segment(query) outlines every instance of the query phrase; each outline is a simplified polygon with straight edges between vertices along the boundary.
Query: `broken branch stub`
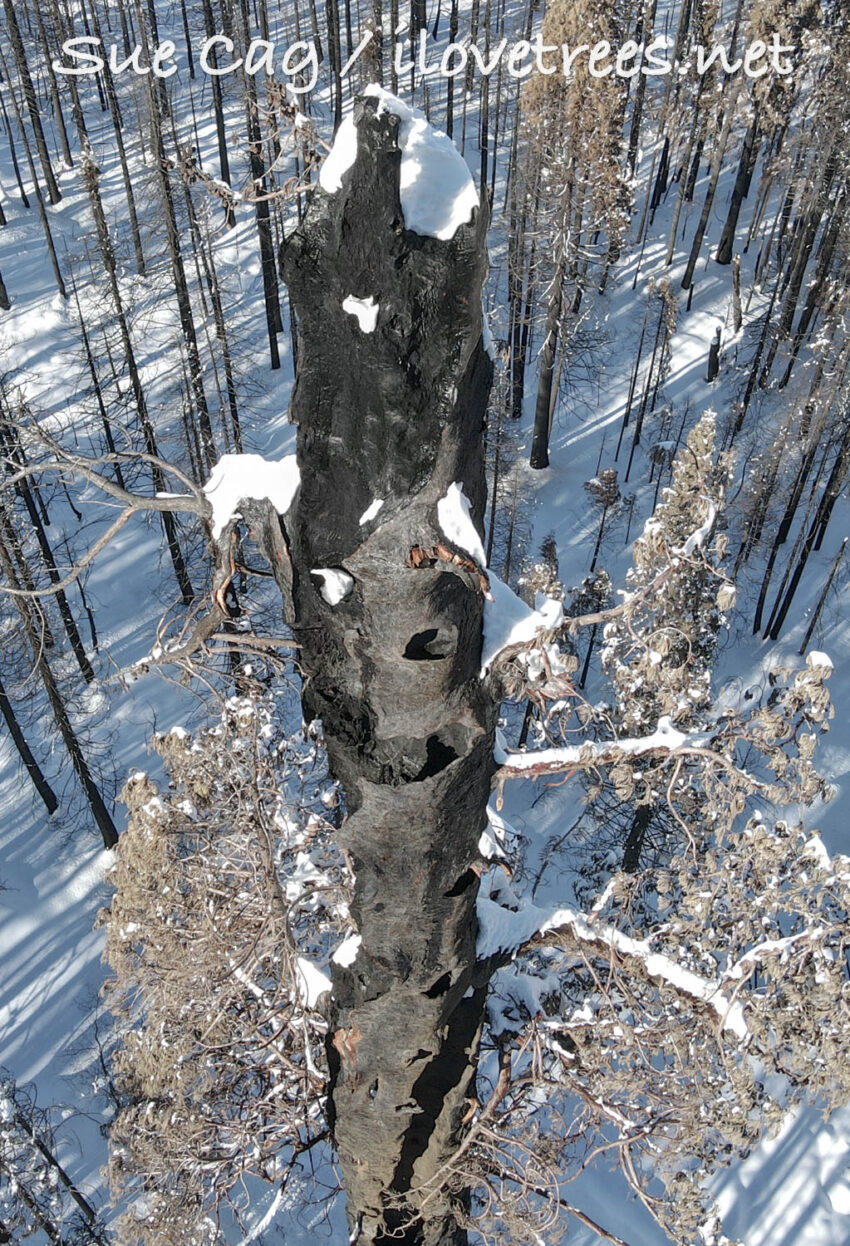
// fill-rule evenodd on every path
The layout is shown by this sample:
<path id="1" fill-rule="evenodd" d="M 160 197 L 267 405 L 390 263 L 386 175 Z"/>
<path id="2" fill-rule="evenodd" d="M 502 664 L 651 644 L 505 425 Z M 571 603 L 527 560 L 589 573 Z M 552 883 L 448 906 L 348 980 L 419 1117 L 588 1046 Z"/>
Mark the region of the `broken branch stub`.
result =
<path id="1" fill-rule="evenodd" d="M 328 1113 L 346 1188 L 350 1226 L 362 1241 L 391 1240 L 417 1246 L 466 1242 L 450 1206 L 465 1195 L 422 1189 L 453 1153 L 473 1084 L 487 983 L 476 979 L 476 862 L 490 788 L 496 704 L 479 678 L 483 601 L 481 577 L 466 557 L 415 559 L 410 551 L 446 546 L 437 504 L 459 482 L 480 533 L 485 500 L 483 425 L 493 367 L 482 345 L 481 290 L 486 271 L 486 213 L 481 209 L 446 242 L 407 230 L 400 200 L 399 117 L 373 97 L 355 103 L 358 154 L 335 193 L 317 190 L 302 223 L 281 249 L 281 267 L 298 320 L 299 364 L 292 404 L 302 488 L 286 523 L 291 550 L 294 627 L 304 674 L 304 714 L 322 720 L 332 770 L 344 785 L 348 817 L 339 834 L 356 874 L 352 913 L 363 941 L 353 965 L 334 965 L 328 1048 L 330 1075 Z"/>

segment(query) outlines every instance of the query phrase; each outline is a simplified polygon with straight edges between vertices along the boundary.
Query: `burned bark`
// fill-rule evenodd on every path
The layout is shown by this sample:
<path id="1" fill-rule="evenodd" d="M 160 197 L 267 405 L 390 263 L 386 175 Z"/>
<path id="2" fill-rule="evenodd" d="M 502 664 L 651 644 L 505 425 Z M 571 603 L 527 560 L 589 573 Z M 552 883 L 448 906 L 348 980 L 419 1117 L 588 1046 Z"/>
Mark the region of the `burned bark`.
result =
<path id="1" fill-rule="evenodd" d="M 464 1192 L 442 1193 L 438 1174 L 458 1142 L 467 1098 L 474 1094 L 476 1055 L 484 1011 L 486 976 L 476 964 L 476 865 L 490 787 L 496 703 L 479 678 L 484 583 L 468 558 L 411 558 L 411 551 L 447 547 L 437 507 L 453 483 L 461 483 L 480 533 L 485 503 L 483 421 L 493 368 L 482 346 L 481 291 L 486 266 L 484 209 L 446 242 L 407 231 L 399 198 L 398 119 L 366 97 L 355 104 L 358 156 L 336 195 L 318 191 L 301 225 L 282 247 L 281 262 L 299 324 L 299 368 L 290 415 L 297 425 L 301 491 L 287 522 L 292 559 L 294 628 L 305 676 L 305 715 L 322 720 L 331 767 L 345 789 L 347 817 L 338 835 L 356 875 L 352 913 L 362 940 L 353 965 L 335 966 L 327 1049 L 330 1072 L 328 1114 L 346 1187 L 350 1228 L 359 1240 L 434 1246 L 467 1241 L 451 1209 L 468 1201 Z M 377 325 L 369 333 L 341 306 L 348 295 L 378 301 Z M 315 569 L 336 570 L 342 600 L 326 590 L 330 578 Z M 362 518 L 379 499 L 383 504 L 373 518 Z"/>

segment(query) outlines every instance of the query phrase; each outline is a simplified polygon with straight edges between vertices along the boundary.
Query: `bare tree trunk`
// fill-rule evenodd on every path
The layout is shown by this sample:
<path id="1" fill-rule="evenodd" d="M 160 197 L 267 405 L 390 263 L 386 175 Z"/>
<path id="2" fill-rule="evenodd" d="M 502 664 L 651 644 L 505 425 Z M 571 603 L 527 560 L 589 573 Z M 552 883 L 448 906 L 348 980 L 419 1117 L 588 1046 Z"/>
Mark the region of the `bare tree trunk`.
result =
<path id="1" fill-rule="evenodd" d="M 343 116 L 342 96 L 340 28 L 338 0 L 326 0 L 326 25 L 328 45 L 328 51 L 333 87 L 333 103 L 334 133 L 338 129 Z"/>
<path id="2" fill-rule="evenodd" d="M 493 369 L 481 345 L 480 296 L 484 273 L 486 212 L 447 243 L 399 231 L 397 119 L 368 99 L 355 103 L 359 153 L 344 195 L 316 197 L 282 252 L 282 267 L 298 316 L 303 350 L 291 415 L 297 426 L 302 485 L 291 524 L 295 632 L 305 673 L 304 704 L 308 718 L 321 717 L 333 772 L 344 784 L 348 815 L 338 837 L 350 856 L 356 879 L 352 912 L 363 942 L 351 967 L 335 965 L 327 1047 L 330 1069 L 328 1113 L 345 1185 L 352 1241 L 394 1241 L 404 1246 L 461 1246 L 468 1238 L 452 1214 L 452 1201 L 468 1207 L 468 1195 L 442 1191 L 438 1174 L 460 1139 L 467 1095 L 472 1095 L 488 973 L 476 960 L 477 838 L 486 820 L 496 703 L 478 677 L 483 600 L 479 577 L 440 560 L 432 546 L 447 539 L 438 522 L 437 504 L 455 482 L 461 484 L 480 534 L 486 495 L 481 427 Z M 366 336 L 331 291 L 355 288 L 366 271 L 389 311 Z M 347 595 L 333 606 L 323 597 L 317 568 L 338 567 L 351 577 Z M 377 496 L 385 500 L 379 518 L 363 527 L 358 519 Z M 432 1178 L 436 1184 L 428 1199 L 422 1186 Z M 343 362 L 357 355 L 358 369 Z"/>
<path id="3" fill-rule="evenodd" d="M 850 423 L 845 431 L 829 477 L 811 523 L 785 593 L 781 600 L 777 599 L 767 632 L 768 637 L 772 640 L 778 639 L 810 555 L 820 545 L 850 467 Z"/>
<path id="4" fill-rule="evenodd" d="M 732 261 L 732 314 L 733 334 L 737 335 L 741 330 L 743 319 L 741 296 L 741 257 L 736 254 Z"/>
<path id="5" fill-rule="evenodd" d="M 731 263 L 738 220 L 743 202 L 748 193 L 758 149 L 756 141 L 759 135 L 758 116 L 757 111 L 745 134 L 736 180 L 733 189 L 728 213 L 715 258 L 718 263 L 725 265 Z"/>
<path id="6" fill-rule="evenodd" d="M 454 77 L 447 77 L 446 82 L 446 132 L 449 137 L 453 137 L 454 121 Z M 451 5 L 449 21 L 449 44 L 456 43 L 459 25 L 458 0 L 451 0 Z"/>
<path id="7" fill-rule="evenodd" d="M 49 814 L 53 814 L 58 807 L 58 801 L 54 793 L 30 749 L 18 722 L 13 708 L 1 679 L 0 680 L 0 710 L 10 735 L 28 774 L 45 805 Z"/>
<path id="8" fill-rule="evenodd" d="M 639 74 L 632 114 L 627 157 L 630 173 L 634 174 L 639 141 L 647 79 L 645 75 Z M 638 23 L 635 41 L 639 44 L 643 41 L 645 32 L 651 29 L 655 18 L 657 0 L 647 0 L 646 6 L 642 13 Z"/>
<path id="9" fill-rule="evenodd" d="M 829 283 L 829 277 L 838 239 L 846 217 L 847 203 L 846 194 L 842 191 L 832 213 L 819 251 L 815 279 L 810 285 L 803 311 L 799 320 L 785 372 L 779 383 L 779 388 L 784 388 L 788 383 L 799 352 L 808 332 L 817 309 L 822 302 Z"/>
<path id="10" fill-rule="evenodd" d="M 798 651 L 800 655 L 804 656 L 815 631 L 839 567 L 844 555 L 849 538 L 845 537 L 836 555 L 805 634 L 804 638 Z"/>
<path id="11" fill-rule="evenodd" d="M 117 830 L 87 763 L 51 667 L 48 661 L 32 606 L 28 598 L 16 594 L 14 601 L 22 620 L 33 656 L 34 666 L 42 681 L 58 731 L 69 754 L 72 764 L 106 848 L 114 847 L 118 840 Z M 11 588 L 21 588 L 5 550 L 0 542 L 0 564 Z"/>
<path id="12" fill-rule="evenodd" d="M 91 342 L 84 322 L 75 284 L 72 278 L 72 288 L 75 300 L 88 371 L 92 381 L 92 385 L 104 431 L 107 447 L 110 454 L 117 454 L 117 449 L 112 428 L 105 405 L 102 388 L 91 346 Z M 126 487 L 120 463 L 116 461 L 112 466 L 117 485 L 122 488 Z"/>
<path id="13" fill-rule="evenodd" d="M 713 157 L 710 176 L 702 211 L 693 240 L 691 250 L 682 280 L 682 288 L 688 290 L 691 286 L 696 265 L 698 261 L 708 222 L 732 125 L 736 114 L 737 99 L 741 89 L 739 81 L 732 90 L 727 106 L 725 118 Z"/>
<path id="14" fill-rule="evenodd" d="M 541 354 L 530 462 L 531 468 L 542 469 L 549 466 L 549 443 L 553 387 L 566 265 L 566 257 L 562 252 L 550 291 L 545 329 L 544 345 Z"/>
<path id="15" fill-rule="evenodd" d="M 787 283 L 784 302 L 773 331 L 770 346 L 765 356 L 759 382 L 761 389 L 767 386 L 779 346 L 788 338 L 804 278 L 822 219 L 822 209 L 816 205 L 809 209 L 800 223 L 798 235 L 783 283 Z"/>
<path id="16" fill-rule="evenodd" d="M 12 0 L 3 0 L 8 30 L 26 107 L 35 138 L 37 150 L 44 174 L 49 198 L 52 204 L 58 203 L 62 197 L 53 172 L 42 125 L 38 102 L 28 65 L 25 50 Z M 4 67 L 4 74 L 8 79 L 8 73 Z"/>
<path id="17" fill-rule="evenodd" d="M 47 79 L 52 108 L 55 116 L 63 157 L 69 168 L 73 163 L 64 116 L 55 73 L 52 68 L 53 56 L 51 52 L 44 24 L 40 2 L 31 6 L 35 16 L 40 46 L 47 66 Z"/>
<path id="18" fill-rule="evenodd" d="M 188 360 L 194 405 L 199 424 L 207 465 L 211 468 L 217 460 L 217 456 L 207 402 L 199 353 L 194 318 L 183 259 L 166 154 L 163 139 L 159 92 L 155 92 L 149 77 L 148 90 L 155 171 L 159 185 L 164 216 L 165 233 L 171 265 L 180 322 Z M 141 26 L 142 19 L 140 11 L 138 15 Z"/>
<path id="19" fill-rule="evenodd" d="M 56 586 L 61 578 L 58 571 L 53 553 L 38 509 L 35 502 L 29 480 L 25 478 L 20 481 L 18 486 L 51 583 Z M 80 670 L 86 682 L 91 683 L 95 678 L 95 673 L 89 661 L 65 593 L 62 589 L 57 589 L 55 595 L 58 608 L 68 640 Z M 9 421 L 5 431 L 6 452 L 12 461 L 24 467 L 26 462 L 14 422 L 9 418 L 11 413 L 4 413 Z"/>
<path id="20" fill-rule="evenodd" d="M 212 85 L 212 95 L 219 157 L 220 175 L 223 182 L 230 184 L 230 174 L 221 83 L 220 77 L 213 73 L 210 77 Z M 215 34 L 215 27 L 210 0 L 202 0 L 205 34 L 208 39 Z M 225 208 L 225 226 L 231 228 L 236 224 L 232 204 L 227 200 Z M 211 66 L 216 68 L 216 55 L 214 47 L 209 58 Z"/>
<path id="21" fill-rule="evenodd" d="M 84 176 L 95 222 L 102 257 L 109 284 L 136 407 L 143 433 L 147 454 L 157 456 L 157 444 L 149 415 L 118 281 L 115 260 L 97 181 L 98 173 L 92 161 L 84 162 Z M 174 517 L 169 511 L 162 511 L 162 520 L 171 559 L 184 604 L 190 604 L 195 597 L 180 546 Z M 165 490 L 165 479 L 158 465 L 152 465 L 151 471 L 155 489 L 159 492 Z"/>
<path id="22" fill-rule="evenodd" d="M 103 71 L 106 97 L 112 122 L 114 136 L 128 208 L 128 219 L 135 254 L 137 271 L 141 277 L 146 275 L 145 263 L 132 180 L 130 174 L 122 131 L 122 121 L 112 74 L 108 62 Z M 93 14 L 94 27 L 97 37 L 102 38 L 96 10 Z M 81 144 L 84 137 L 81 133 Z M 212 80 L 217 83 L 217 79 Z"/>
<path id="23" fill-rule="evenodd" d="M 276 371 L 281 365 L 277 337 L 283 330 L 268 201 L 265 197 L 267 189 L 263 157 L 257 91 L 254 77 L 245 74 L 244 84 L 245 90 L 246 121 L 249 143 L 249 156 L 253 185 L 258 193 L 255 208 L 260 254 L 271 368 Z M 241 9 L 244 43 L 249 39 L 248 13 L 246 0 L 242 0 Z"/>
<path id="24" fill-rule="evenodd" d="M 32 181 L 40 218 L 54 275 L 59 293 L 63 299 L 67 299 L 67 291 L 59 264 L 52 233 L 36 171 L 34 162 L 16 93 L 9 78 L 8 69 L 5 59 L 0 51 L 0 65 L 9 84 L 9 91 L 25 151 Z"/>
<path id="25" fill-rule="evenodd" d="M 4 92 L 0 90 L 0 109 L 2 113 L 14 172 L 22 204 L 26 208 L 31 207 L 24 187 L 13 134 L 4 98 Z M 4 64 L 3 75 L 8 83 L 8 75 Z"/>

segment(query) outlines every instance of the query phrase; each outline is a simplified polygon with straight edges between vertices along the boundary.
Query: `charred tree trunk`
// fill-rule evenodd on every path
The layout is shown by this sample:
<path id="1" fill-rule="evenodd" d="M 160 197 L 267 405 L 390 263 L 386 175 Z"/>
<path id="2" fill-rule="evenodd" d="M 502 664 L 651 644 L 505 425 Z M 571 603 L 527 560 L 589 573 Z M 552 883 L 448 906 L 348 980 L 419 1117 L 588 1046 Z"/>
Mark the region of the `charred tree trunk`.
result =
<path id="1" fill-rule="evenodd" d="M 3 0 L 7 28 L 18 72 L 20 84 L 35 139 L 37 149 L 45 179 L 50 203 L 56 205 L 62 198 L 51 164 L 43 129 L 38 101 L 28 64 L 24 43 L 21 34 L 12 0 Z"/>
<path id="2" fill-rule="evenodd" d="M 692 243 L 691 249 L 681 284 L 683 290 L 689 290 L 693 283 L 694 274 L 710 217 L 711 210 L 732 125 L 736 115 L 736 109 L 740 88 L 740 81 L 733 89 L 712 161 L 710 176 L 702 211 Z"/>
<path id="3" fill-rule="evenodd" d="M 58 807 L 58 801 L 33 754 L 17 720 L 14 709 L 3 684 L 0 679 L 0 711 L 23 764 L 39 795 L 47 808 L 48 814 L 52 815 Z"/>
<path id="4" fill-rule="evenodd" d="M 441 1191 L 437 1175 L 459 1141 L 466 1098 L 473 1093 L 488 974 L 476 961 L 477 846 L 489 797 L 496 703 L 479 677 L 483 600 L 480 576 L 433 555 L 414 567 L 411 550 L 424 554 L 447 540 L 438 520 L 438 504 L 455 482 L 462 486 L 480 534 L 485 502 L 483 419 L 493 369 L 483 347 L 480 294 L 485 271 L 485 210 L 447 242 L 419 236 L 404 228 L 399 193 L 398 119 L 364 98 L 354 106 L 359 138 L 357 160 L 334 196 L 319 192 L 280 256 L 300 329 L 299 370 L 291 412 L 297 426 L 302 488 L 288 522 L 292 554 L 294 626 L 305 674 L 304 703 L 307 718 L 321 717 L 332 769 L 344 786 L 348 813 L 339 835 L 356 875 L 353 914 L 362 942 L 352 966 L 335 966 L 327 1048 L 330 1072 L 328 1113 L 347 1193 L 352 1239 L 418 1246 L 461 1246 L 467 1239 L 451 1208 L 469 1201 Z M 376 298 L 380 307 L 375 331 L 366 334 L 341 306 L 347 295 Z M 335 568 L 349 576 L 342 600 L 330 605 L 314 568 Z M 384 500 L 378 516 L 362 525 L 360 519 L 376 498 Z"/>
<path id="5" fill-rule="evenodd" d="M 566 267 L 566 256 L 562 254 L 550 289 L 545 330 L 544 344 L 541 355 L 530 461 L 532 469 L 543 469 L 549 467 L 549 444 L 553 407 L 552 400 Z"/>
<path id="6" fill-rule="evenodd" d="M 749 191 L 753 170 L 757 156 L 758 118 L 756 113 L 745 134 L 738 171 L 731 198 L 728 213 L 715 258 L 719 264 L 726 265 L 732 262 L 737 225 L 742 205 Z"/>

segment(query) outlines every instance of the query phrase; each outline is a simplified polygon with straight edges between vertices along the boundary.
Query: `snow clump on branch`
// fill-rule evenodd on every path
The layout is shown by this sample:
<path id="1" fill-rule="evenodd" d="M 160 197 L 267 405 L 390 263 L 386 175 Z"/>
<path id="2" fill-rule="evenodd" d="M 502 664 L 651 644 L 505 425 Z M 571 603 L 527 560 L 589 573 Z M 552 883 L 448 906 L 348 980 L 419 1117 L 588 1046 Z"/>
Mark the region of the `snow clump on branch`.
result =
<path id="1" fill-rule="evenodd" d="M 257 454 L 224 454 L 213 468 L 203 490 L 212 507 L 212 537 L 217 540 L 231 521 L 240 518 L 238 511 L 239 504 L 246 499 L 269 501 L 279 515 L 285 515 L 291 505 L 300 483 L 300 476 L 295 454 L 285 456 L 278 460 L 267 460 Z"/>

